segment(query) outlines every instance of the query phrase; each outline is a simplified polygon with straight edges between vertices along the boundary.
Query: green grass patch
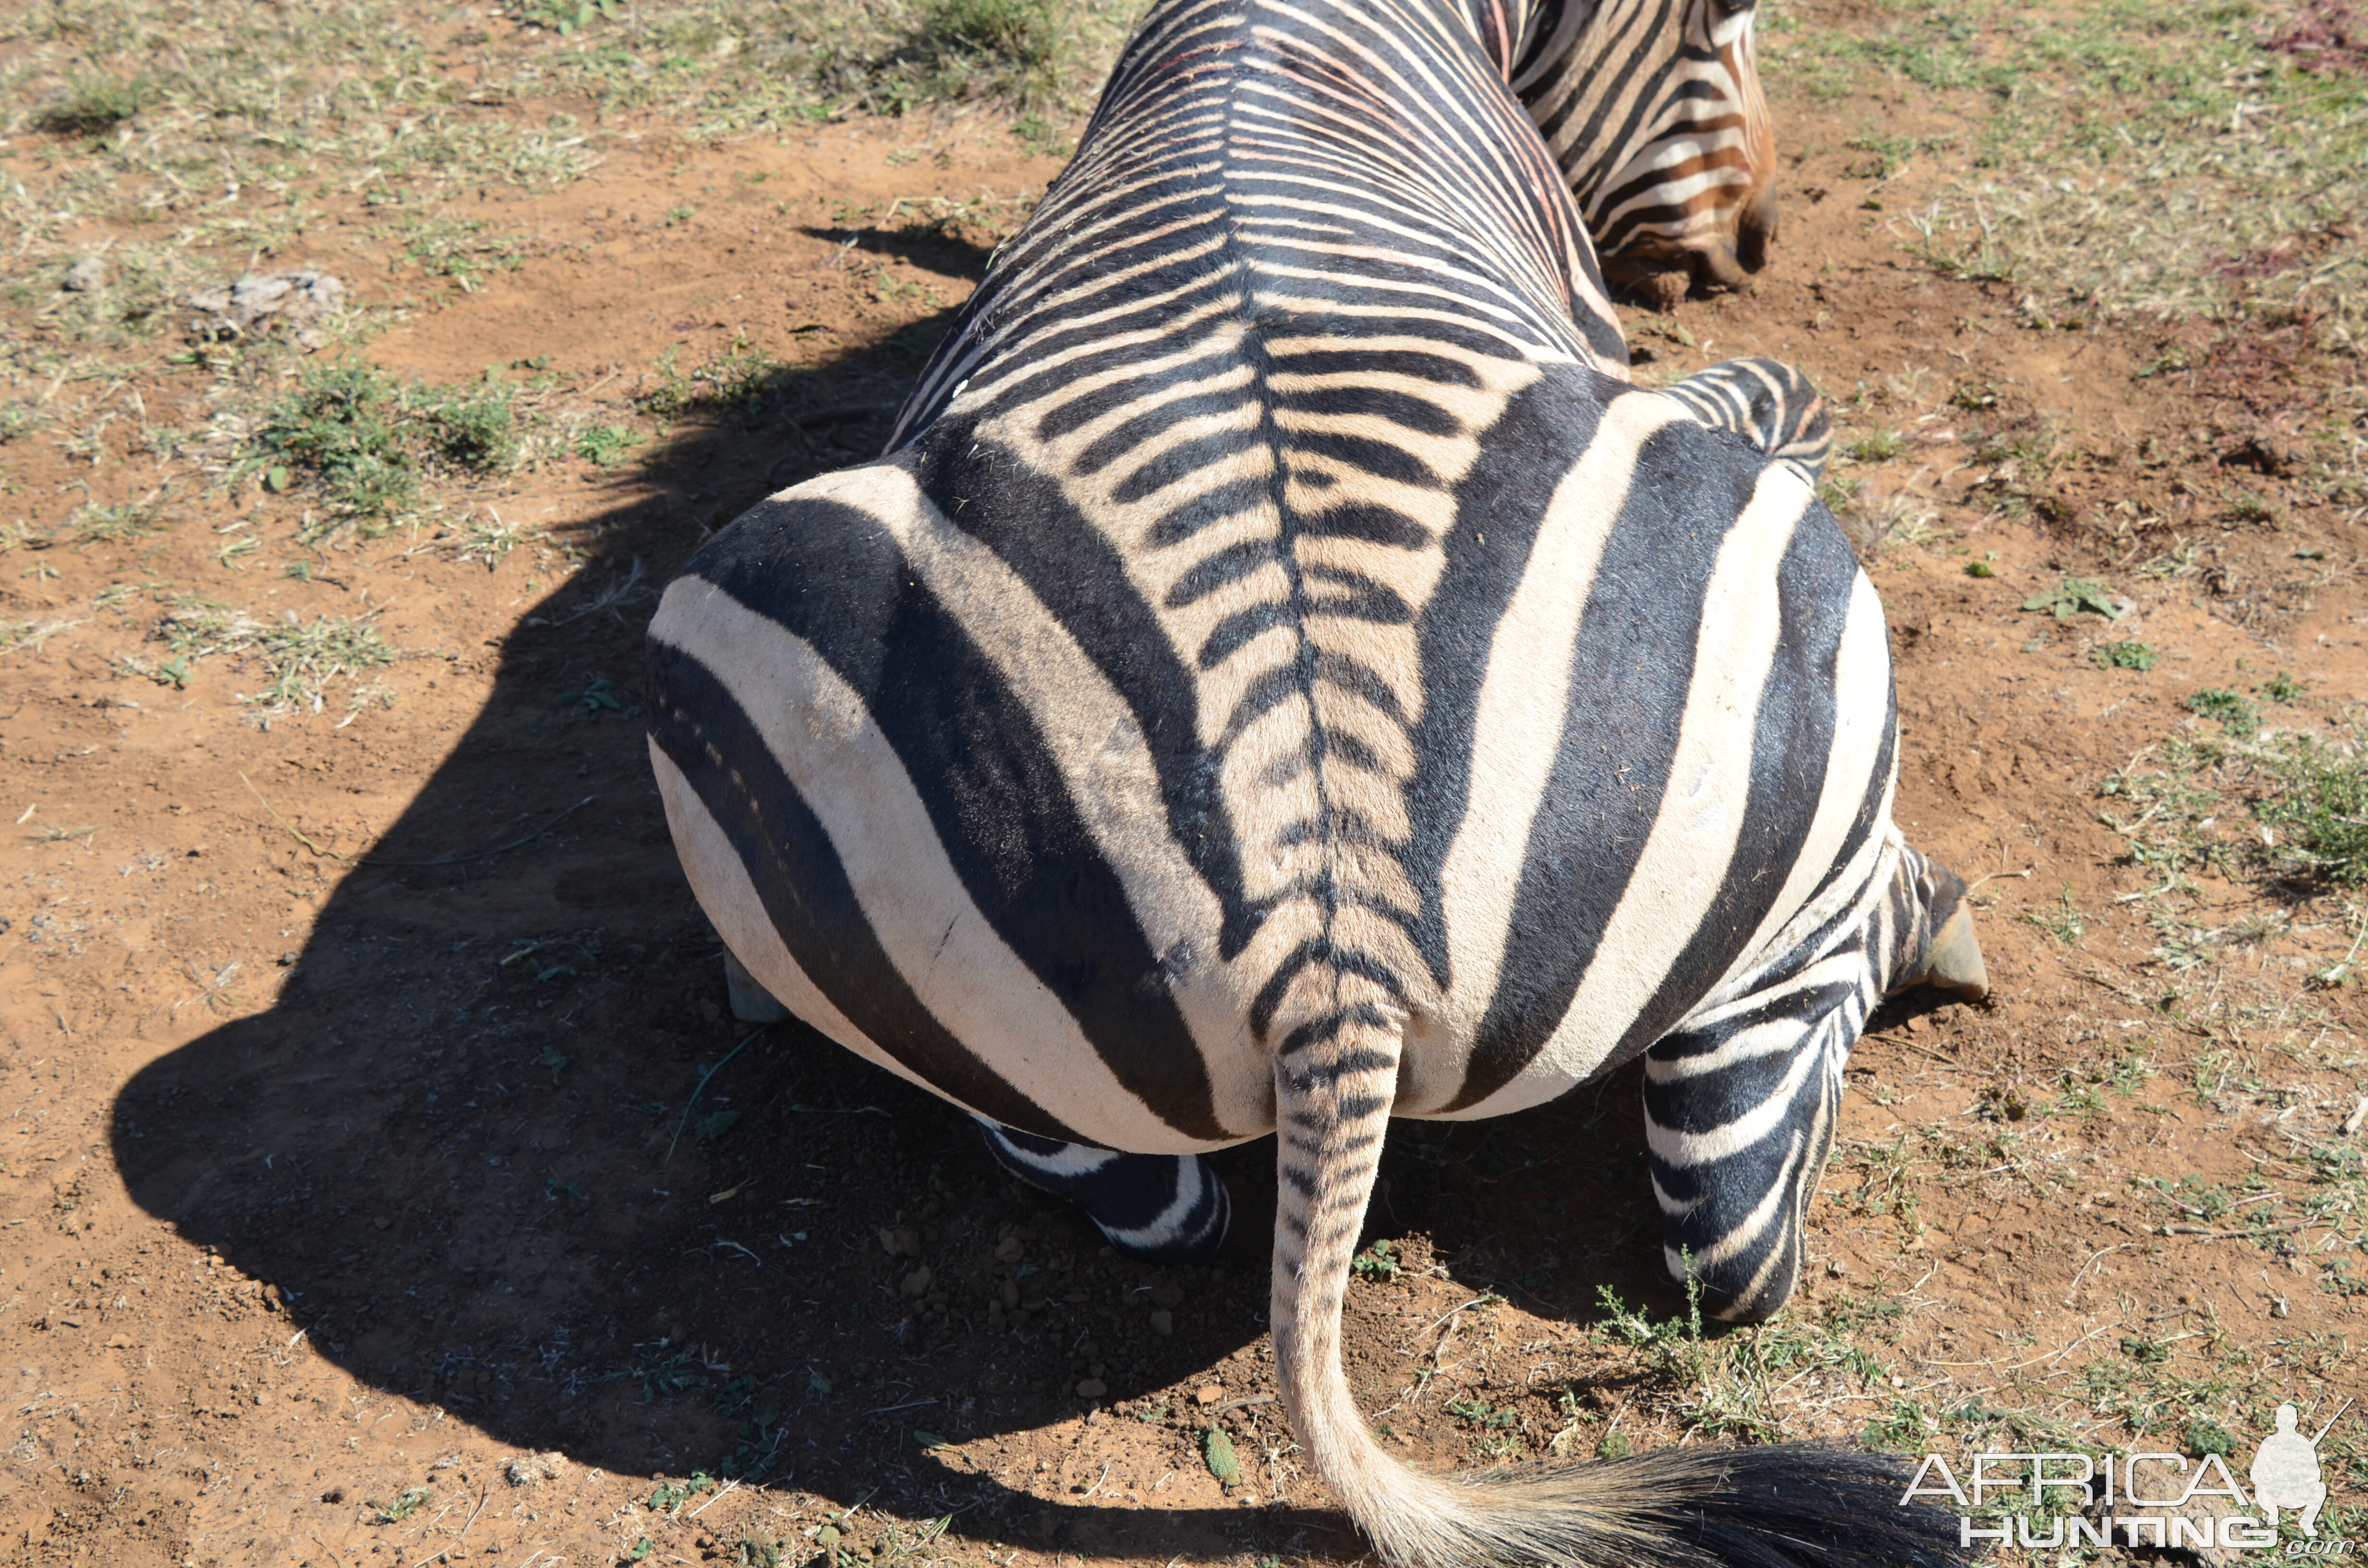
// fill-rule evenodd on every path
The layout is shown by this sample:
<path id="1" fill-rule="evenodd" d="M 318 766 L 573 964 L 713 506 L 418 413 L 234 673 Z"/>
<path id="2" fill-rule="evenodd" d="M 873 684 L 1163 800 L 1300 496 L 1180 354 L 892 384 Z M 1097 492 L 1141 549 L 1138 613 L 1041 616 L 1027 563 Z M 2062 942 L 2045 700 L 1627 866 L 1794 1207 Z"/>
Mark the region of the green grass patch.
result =
<path id="1" fill-rule="evenodd" d="M 270 491 L 285 491 L 306 480 L 323 494 L 338 518 L 357 521 L 366 534 L 382 529 L 415 505 L 422 478 L 429 472 L 487 474 L 505 472 L 518 460 L 519 429 L 510 386 L 496 380 L 444 387 L 403 383 L 363 361 L 330 360 L 308 363 L 297 385 L 271 407 L 259 426 L 248 467 Z"/>
<path id="2" fill-rule="evenodd" d="M 34 122 L 38 130 L 63 135 L 98 135 L 112 130 L 158 102 L 162 96 L 161 84 L 144 73 L 125 76 L 104 73 L 78 72 L 69 75 L 60 94 L 35 114 Z"/>
<path id="3" fill-rule="evenodd" d="M 2114 804 L 2100 819 L 2125 837 L 2132 860 L 2169 881 L 2189 869 L 2230 877 L 2271 877 L 2350 889 L 2368 885 L 2368 741 L 2357 724 L 2333 737 L 2289 731 L 2258 734 L 2243 725 L 2259 715 L 2248 699 L 2218 687 L 2190 699 L 2206 716 L 2234 715 L 2218 738 L 2171 738 L 2100 783 L 2100 793 Z M 2179 939 L 2192 948 L 2193 938 L 2182 929 Z"/>
<path id="4" fill-rule="evenodd" d="M 382 693 L 360 678 L 394 663 L 399 655 L 367 618 L 322 616 L 304 623 L 292 616 L 278 620 L 261 619 L 224 605 L 187 596 L 172 598 L 155 634 L 175 657 L 163 672 L 182 685 L 197 660 L 230 655 L 259 670 L 265 682 L 257 691 L 241 694 L 241 700 L 271 711 L 324 711 L 327 688 L 341 679 L 349 685 L 349 710 L 357 710 Z"/>
<path id="5" fill-rule="evenodd" d="M 1850 31 L 1763 6 L 1763 70 L 1774 91 L 1840 99 L 1887 85 L 1936 95 L 1974 119 L 1971 166 L 1912 219 L 1911 250 L 1942 274 L 2017 283 L 2051 321 L 2103 311 L 2312 320 L 2331 347 L 2353 342 L 2368 324 L 2368 245 L 2356 223 L 2351 183 L 2328 176 L 2368 161 L 2368 77 L 2311 71 L 2292 53 L 2270 48 L 2262 15 L 2252 6 L 2167 6 L 2161 0 L 2106 0 L 2074 7 L 2040 8 L 1989 0 L 1946 6 L 1901 0 Z M 1885 176 L 1906 159 L 1897 138 L 1861 137 Z"/>
<path id="6" fill-rule="evenodd" d="M 488 275 L 518 268 L 523 262 L 524 233 L 493 233 L 482 220 L 417 220 L 404 226 L 400 234 L 404 253 L 429 275 L 449 278 L 464 292 L 474 292 Z"/>
<path id="7" fill-rule="evenodd" d="M 2099 665 L 2104 668 L 2145 671 L 2152 669 L 2157 662 L 2157 652 L 2147 643 L 2135 641 L 2118 641 L 2104 644 L 2096 650 L 2094 656 Z"/>
<path id="8" fill-rule="evenodd" d="M 2283 836 L 2283 863 L 2313 879 L 2351 887 L 2368 885 L 2368 761 L 2357 740 L 2342 750 L 2308 736 L 2294 737 L 2270 768 L 2274 787 L 2256 806 L 2256 815 Z"/>
<path id="9" fill-rule="evenodd" d="M 1901 432 L 1896 429 L 1884 429 L 1867 433 L 1851 443 L 1847 449 L 1847 456 L 1862 462 L 1884 462 L 1895 460 L 1905 450 L 1906 441 Z"/>
<path id="10" fill-rule="evenodd" d="M 2197 715 L 2218 722 L 2228 734 L 2239 738 L 2250 737 L 2260 729 L 2260 713 L 2257 705 L 2238 693 L 2224 688 L 2205 688 L 2192 695 L 2185 705 Z"/>

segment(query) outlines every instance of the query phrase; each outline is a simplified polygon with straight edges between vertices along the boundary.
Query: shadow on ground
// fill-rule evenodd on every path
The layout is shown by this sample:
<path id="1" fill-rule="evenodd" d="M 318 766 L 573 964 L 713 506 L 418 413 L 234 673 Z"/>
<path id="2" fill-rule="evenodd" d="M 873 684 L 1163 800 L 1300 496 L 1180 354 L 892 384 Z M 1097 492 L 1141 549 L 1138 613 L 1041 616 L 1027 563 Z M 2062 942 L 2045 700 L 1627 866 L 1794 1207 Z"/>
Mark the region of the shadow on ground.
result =
<path id="1" fill-rule="evenodd" d="M 1263 1335 L 1273 1176 L 1265 1142 L 1221 1156 L 1243 1218 L 1218 1266 L 1165 1272 L 1106 1256 L 1086 1227 L 998 1174 L 963 1117 L 792 1024 L 750 1030 L 725 1012 L 719 949 L 677 870 L 645 759 L 637 692 L 642 630 L 661 585 L 703 536 L 765 494 L 873 454 L 946 316 L 821 368 L 780 373 L 701 416 L 645 467 L 649 495 L 583 526 L 590 565 L 508 636 L 492 698 L 367 864 L 347 869 L 273 1010 L 218 1028 L 140 1073 L 116 1104 L 113 1151 L 136 1201 L 279 1293 L 319 1350 L 361 1381 L 445 1408 L 506 1443 L 626 1473 L 708 1471 L 779 1483 L 919 1517 L 970 1506 L 965 1532 L 1110 1551 L 1234 1551 L 1248 1530 L 1271 1549 L 1346 1526 L 1318 1516 L 1236 1509 L 1164 1513 L 1046 1505 L 930 1459 L 928 1434 L 963 1440 L 1080 1414 L 1076 1384 L 1091 1374 L 1118 1405 L 1194 1377 Z M 1547 1312 L 1585 1312 L 1600 1281 L 1668 1312 L 1630 1074 L 1496 1124 L 1400 1126 L 1374 1209 L 1378 1234 L 1425 1234 L 1456 1279 Z M 1008 1283 L 1014 1328 L 988 1332 Z"/>

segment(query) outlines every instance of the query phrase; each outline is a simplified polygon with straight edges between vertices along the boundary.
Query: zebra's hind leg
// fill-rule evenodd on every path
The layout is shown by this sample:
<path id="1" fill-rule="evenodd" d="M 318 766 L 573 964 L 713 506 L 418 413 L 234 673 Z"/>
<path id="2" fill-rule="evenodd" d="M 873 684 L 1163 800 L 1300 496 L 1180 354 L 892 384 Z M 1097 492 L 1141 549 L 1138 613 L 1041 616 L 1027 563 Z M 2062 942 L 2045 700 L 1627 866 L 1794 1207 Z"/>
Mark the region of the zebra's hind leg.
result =
<path id="1" fill-rule="evenodd" d="M 1797 1284 L 1803 1256 L 1804 1220 L 1835 1137 L 1843 1068 L 1873 1008 L 1884 995 L 1919 983 L 1941 986 L 1974 1000 L 1987 989 L 1962 881 L 1913 849 L 1894 842 L 1861 896 L 1731 994 L 1691 1017 L 1647 1051 L 1644 1096 L 1654 1189 L 1664 1218 L 1665 1257 L 1674 1278 L 1696 1281 L 1703 1311 L 1728 1322 L 1759 1322 L 1783 1307 Z"/>
<path id="2" fill-rule="evenodd" d="M 1830 414 L 1812 383 L 1794 368 L 1765 358 L 1723 361 L 1661 390 L 1683 403 L 1699 424 L 1734 433 L 1767 456 L 1795 463 L 1814 483 L 1820 475 L 1833 446 Z"/>
<path id="3" fill-rule="evenodd" d="M 1026 1183 L 1079 1205 L 1115 1250 L 1137 1259 L 1167 1264 L 1201 1263 L 1213 1257 L 1225 1239 L 1230 1221 L 1230 1199 L 1223 1181 L 1201 1156 L 1124 1153 L 1030 1134 L 977 1117 L 989 1151 L 1003 1167 Z"/>
<path id="4" fill-rule="evenodd" d="M 733 1017 L 743 1022 L 768 1023 L 782 1021 L 791 1016 L 788 1008 L 770 994 L 727 948 L 724 951 L 724 965 L 729 1007 Z"/>

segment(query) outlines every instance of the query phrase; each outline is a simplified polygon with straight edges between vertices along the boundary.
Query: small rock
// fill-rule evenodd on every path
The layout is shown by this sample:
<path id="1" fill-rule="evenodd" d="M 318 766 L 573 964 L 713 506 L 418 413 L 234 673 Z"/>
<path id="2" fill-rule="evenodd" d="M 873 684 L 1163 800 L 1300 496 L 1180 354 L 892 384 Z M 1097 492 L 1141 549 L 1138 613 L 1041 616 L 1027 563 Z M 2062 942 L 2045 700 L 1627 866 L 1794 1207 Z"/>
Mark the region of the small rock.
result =
<path id="1" fill-rule="evenodd" d="M 906 1297 L 916 1299 L 925 1295 L 928 1290 L 932 1276 L 928 1265 L 923 1265 L 904 1278 L 899 1286 L 900 1293 Z"/>
<path id="2" fill-rule="evenodd" d="M 317 348 L 326 341 L 319 327 L 344 309 L 346 286 L 334 276 L 310 268 L 290 273 L 246 277 L 188 294 L 183 302 L 193 313 L 188 324 L 189 335 L 200 341 L 253 340 L 277 331 L 304 349 Z"/>
<path id="3" fill-rule="evenodd" d="M 1223 1385 L 1212 1383 L 1199 1388 L 1193 1396 L 1197 1403 L 1204 1407 L 1214 1404 L 1224 1396 Z"/>
<path id="4" fill-rule="evenodd" d="M 566 1471 L 568 1462 L 561 1453 L 554 1450 L 518 1456 L 510 1460 L 506 1466 L 506 1473 L 510 1483 L 516 1486 L 533 1485 L 557 1477 Z"/>
<path id="5" fill-rule="evenodd" d="M 107 270 L 102 258 L 96 255 L 84 257 L 74 264 L 64 275 L 61 286 L 65 292 L 96 293 L 104 290 L 107 281 Z"/>
<path id="6" fill-rule="evenodd" d="M 817 1547 L 825 1551 L 835 1551 L 840 1545 L 842 1539 L 841 1531 L 834 1525 L 825 1524 L 817 1531 L 814 1538 Z"/>
<path id="7" fill-rule="evenodd" d="M 1157 1309 L 1149 1315 L 1149 1323 L 1154 1334 L 1163 1336 L 1172 1335 L 1174 1329 L 1173 1312 L 1166 1309 Z"/>
<path id="8" fill-rule="evenodd" d="M 918 1257 L 922 1250 L 920 1233 L 911 1227 L 882 1228 L 880 1237 L 883 1249 L 889 1256 Z"/>
<path id="9" fill-rule="evenodd" d="M 1107 1385 L 1101 1379 L 1090 1377 L 1076 1384 L 1076 1392 L 1079 1397 L 1091 1400 L 1102 1398 L 1108 1392 Z"/>
<path id="10" fill-rule="evenodd" d="M 1849 1271 L 1847 1262 L 1840 1258 L 1837 1257 L 1827 1260 L 1827 1272 L 1829 1277 L 1838 1278 L 1845 1277 Z"/>
<path id="11" fill-rule="evenodd" d="M 1025 1245 L 1017 1235 L 1005 1237 L 997 1245 L 995 1255 L 998 1261 L 1008 1264 L 1017 1263 L 1024 1256 Z"/>
<path id="12" fill-rule="evenodd" d="M 1172 1281 L 1161 1281 L 1154 1286 L 1150 1293 L 1154 1303 L 1157 1307 L 1172 1309 L 1181 1304 L 1185 1294 L 1182 1289 Z"/>
<path id="13" fill-rule="evenodd" d="M 1020 1293 L 1018 1284 L 1013 1281 L 1007 1281 L 1001 1287 L 1000 1299 L 1006 1308 L 1017 1308 L 1020 1301 Z"/>

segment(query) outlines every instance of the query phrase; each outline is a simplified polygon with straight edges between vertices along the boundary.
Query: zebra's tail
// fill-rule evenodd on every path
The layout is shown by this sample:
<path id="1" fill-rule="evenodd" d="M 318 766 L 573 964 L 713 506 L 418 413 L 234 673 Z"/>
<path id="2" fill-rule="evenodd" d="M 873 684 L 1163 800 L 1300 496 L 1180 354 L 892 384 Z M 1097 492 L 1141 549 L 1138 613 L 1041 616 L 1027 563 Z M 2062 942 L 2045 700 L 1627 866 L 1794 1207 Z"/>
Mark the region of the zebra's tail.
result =
<path id="1" fill-rule="evenodd" d="M 1319 1471 L 1389 1562 L 1413 1568 L 1931 1568 L 1964 1562 L 1955 1517 L 1922 1503 L 1899 1506 L 1907 1481 L 1894 1466 L 1855 1450 L 1812 1445 L 1667 1450 L 1609 1461 L 1446 1476 L 1410 1470 L 1381 1449 L 1352 1397 L 1342 1367 L 1339 1338 L 1343 1301 L 1395 1092 L 1404 1019 L 1383 1005 L 1345 1006 L 1286 1034 L 1277 1056 L 1279 1201 L 1272 1263 L 1271 1319 L 1281 1391 L 1296 1434 Z"/>

